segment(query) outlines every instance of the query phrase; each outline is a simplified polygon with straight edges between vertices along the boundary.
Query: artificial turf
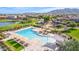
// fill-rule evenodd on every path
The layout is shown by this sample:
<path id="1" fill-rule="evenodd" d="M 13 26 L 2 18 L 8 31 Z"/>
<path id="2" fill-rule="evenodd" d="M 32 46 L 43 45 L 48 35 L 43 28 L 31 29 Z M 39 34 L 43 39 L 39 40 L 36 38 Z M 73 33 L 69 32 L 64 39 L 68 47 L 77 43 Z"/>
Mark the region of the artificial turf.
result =
<path id="1" fill-rule="evenodd" d="M 3 43 L 10 48 L 10 50 L 16 51 L 20 51 L 20 50 L 24 49 L 24 46 L 23 46 L 12 39 L 8 40 Z"/>

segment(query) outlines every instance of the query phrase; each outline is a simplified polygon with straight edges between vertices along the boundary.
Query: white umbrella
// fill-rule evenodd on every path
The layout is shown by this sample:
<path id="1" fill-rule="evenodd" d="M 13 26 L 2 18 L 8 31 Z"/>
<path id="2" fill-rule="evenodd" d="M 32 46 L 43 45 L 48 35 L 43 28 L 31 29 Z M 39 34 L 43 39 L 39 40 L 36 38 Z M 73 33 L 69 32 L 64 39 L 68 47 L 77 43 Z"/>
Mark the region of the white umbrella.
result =
<path id="1" fill-rule="evenodd" d="M 49 43 L 56 43 L 56 39 L 54 38 L 49 37 L 48 40 Z"/>
<path id="2" fill-rule="evenodd" d="M 50 37 L 54 37 L 54 34 L 49 33 L 48 36 Z"/>

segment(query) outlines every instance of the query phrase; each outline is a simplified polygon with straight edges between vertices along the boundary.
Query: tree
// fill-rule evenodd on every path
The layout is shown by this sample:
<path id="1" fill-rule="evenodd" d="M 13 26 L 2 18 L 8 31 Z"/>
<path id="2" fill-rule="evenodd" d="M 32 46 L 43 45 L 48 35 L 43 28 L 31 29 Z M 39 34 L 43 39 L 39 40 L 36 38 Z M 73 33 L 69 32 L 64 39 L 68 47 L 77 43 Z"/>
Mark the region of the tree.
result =
<path id="1" fill-rule="evenodd" d="M 56 19 L 58 17 L 56 16 L 52 16 L 53 19 Z"/>
<path id="2" fill-rule="evenodd" d="M 78 25 L 73 21 L 68 21 L 67 23 L 69 27 L 74 27 Z"/>
<path id="3" fill-rule="evenodd" d="M 38 17 L 39 19 L 43 18 L 43 15 L 39 15 Z"/>
<path id="4" fill-rule="evenodd" d="M 26 18 L 24 18 L 22 19 L 27 21 L 29 19 Z"/>
<path id="5" fill-rule="evenodd" d="M 50 16 L 44 16 L 43 19 L 44 17 L 44 22 L 48 22 L 50 20 Z"/>
<path id="6" fill-rule="evenodd" d="M 75 40 L 69 40 L 71 41 L 66 41 L 62 44 L 60 46 L 60 50 L 65 51 L 79 51 L 79 41 Z"/>
<path id="7" fill-rule="evenodd" d="M 79 26 L 79 23 L 77 23 L 77 26 Z"/>
<path id="8" fill-rule="evenodd" d="M 63 26 L 64 25 L 60 24 L 55 27 L 57 28 L 63 28 Z"/>

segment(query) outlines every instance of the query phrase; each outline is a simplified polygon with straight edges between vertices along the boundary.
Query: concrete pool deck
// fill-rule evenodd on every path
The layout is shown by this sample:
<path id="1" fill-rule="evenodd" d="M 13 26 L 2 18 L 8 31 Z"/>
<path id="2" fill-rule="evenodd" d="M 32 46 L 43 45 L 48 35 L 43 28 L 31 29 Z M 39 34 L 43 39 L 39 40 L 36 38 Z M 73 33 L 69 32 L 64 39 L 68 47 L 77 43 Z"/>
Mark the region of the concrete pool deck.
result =
<path id="1" fill-rule="evenodd" d="M 33 50 L 36 51 L 34 50 L 39 50 L 37 51 L 44 49 L 42 50 L 47 49 L 49 48 L 43 48 L 40 46 L 45 45 L 40 41 L 35 39 L 33 40 L 29 40 L 28 38 L 24 37 L 23 37 L 20 35 L 14 32 L 20 31 L 26 29 L 32 28 L 34 27 L 29 27 L 27 28 L 23 28 L 18 30 L 12 31 L 10 31 L 6 32 L 11 34 L 10 37 L 11 38 L 15 40 L 20 39 L 18 40 L 23 41 L 24 41 L 24 42 L 29 44 L 29 46 L 28 46 L 23 50 L 25 51 L 29 50 L 27 51 L 31 50 L 29 51 Z M 53 36 L 54 42 L 52 43 L 56 43 L 56 40 L 63 41 L 64 39 L 65 38 L 58 36 L 60 35 L 54 34 L 50 34 Z M 16 38 L 17 39 L 15 39 L 15 38 Z M 51 39 L 51 41 L 52 41 L 52 40 Z"/>

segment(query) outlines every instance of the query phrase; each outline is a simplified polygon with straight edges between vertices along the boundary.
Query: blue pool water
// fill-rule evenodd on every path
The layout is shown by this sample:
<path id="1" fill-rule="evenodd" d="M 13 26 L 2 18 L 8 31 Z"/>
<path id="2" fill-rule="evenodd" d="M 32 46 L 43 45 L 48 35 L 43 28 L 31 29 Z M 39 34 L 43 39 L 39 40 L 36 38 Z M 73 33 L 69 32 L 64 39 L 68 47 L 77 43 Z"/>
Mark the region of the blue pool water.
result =
<path id="1" fill-rule="evenodd" d="M 45 43 L 49 42 L 48 41 L 48 37 L 46 36 L 40 36 L 39 33 L 38 33 L 34 31 L 33 32 L 33 28 L 28 28 L 30 29 L 26 29 L 19 31 L 15 32 L 18 34 L 29 39 L 29 40 L 33 40 L 34 39 L 39 40 Z"/>

